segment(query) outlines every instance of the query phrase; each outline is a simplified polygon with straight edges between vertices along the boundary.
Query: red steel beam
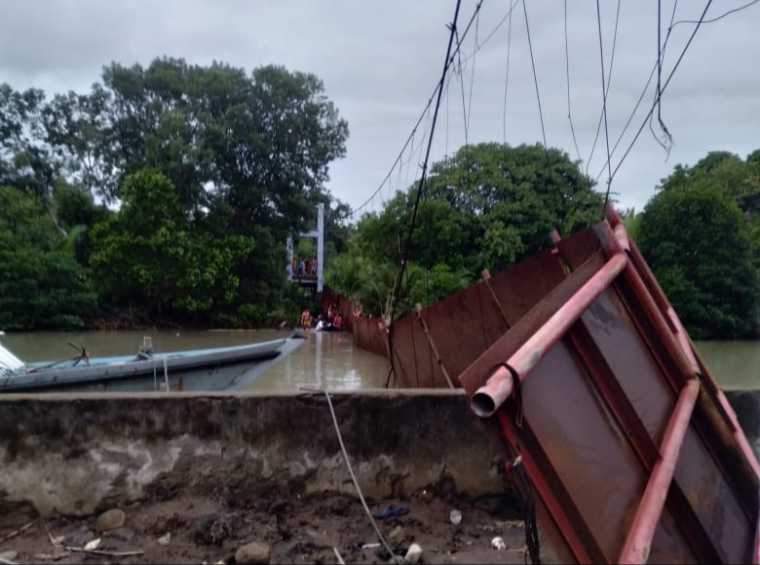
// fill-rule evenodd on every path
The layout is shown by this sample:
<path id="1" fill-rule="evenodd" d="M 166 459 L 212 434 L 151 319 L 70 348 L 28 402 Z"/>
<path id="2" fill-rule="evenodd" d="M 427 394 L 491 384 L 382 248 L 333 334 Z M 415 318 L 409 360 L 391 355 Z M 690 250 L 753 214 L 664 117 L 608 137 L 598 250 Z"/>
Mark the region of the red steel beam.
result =
<path id="1" fill-rule="evenodd" d="M 674 474 L 679 454 L 699 394 L 700 386 L 698 379 L 692 379 L 682 388 L 674 410 L 665 429 L 660 452 L 660 458 L 654 466 L 618 561 L 623 564 L 646 563 L 648 559 L 652 542 Z"/>
<path id="2" fill-rule="evenodd" d="M 625 254 L 619 253 L 612 256 L 602 268 L 594 275 L 535 332 L 517 350 L 506 362 L 504 366 L 500 367 L 491 375 L 486 384 L 473 395 L 471 405 L 474 412 L 481 417 L 491 417 L 511 393 L 514 385 L 513 380 L 522 381 L 552 347 L 580 317 L 592 302 L 611 285 L 614 280 L 625 268 L 628 263 Z"/>

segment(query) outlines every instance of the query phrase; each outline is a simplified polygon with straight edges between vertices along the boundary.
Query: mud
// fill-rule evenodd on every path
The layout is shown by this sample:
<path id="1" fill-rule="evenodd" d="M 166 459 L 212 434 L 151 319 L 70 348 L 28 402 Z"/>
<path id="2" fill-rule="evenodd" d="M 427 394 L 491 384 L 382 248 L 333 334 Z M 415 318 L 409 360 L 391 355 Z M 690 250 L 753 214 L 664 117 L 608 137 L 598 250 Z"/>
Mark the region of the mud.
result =
<path id="1" fill-rule="evenodd" d="M 221 498 L 180 495 L 167 500 L 149 499 L 123 506 L 127 521 L 122 528 L 96 534 L 97 514 L 81 518 L 57 515 L 37 520 L 32 527 L 13 538 L 0 543 L 0 555 L 7 551 L 17 551 L 15 562 L 73 563 L 78 562 L 139 563 L 159 562 L 233 563 L 236 550 L 241 546 L 254 541 L 271 545 L 271 563 L 336 563 L 334 547 L 347 563 L 388 563 L 390 556 L 380 548 L 361 548 L 378 540 L 357 498 L 339 494 L 283 497 L 275 493 L 271 497 L 261 498 L 242 507 L 228 504 Z M 524 563 L 524 526 L 514 511 L 515 503 L 507 497 L 494 496 L 468 499 L 422 490 L 411 498 L 369 501 L 373 513 L 392 505 L 408 507 L 407 515 L 378 521 L 384 536 L 390 537 L 394 552 L 403 556 L 411 543 L 416 542 L 423 547 L 422 563 Z M 96 538 L 101 538 L 97 551 L 114 552 L 144 551 L 140 556 L 116 557 L 78 553 L 67 550 L 70 546 L 81 547 Z M 461 510 L 463 517 L 461 524 L 454 526 L 448 518 L 452 509 Z M 491 539 L 500 535 L 507 545 L 505 550 L 497 551 L 491 547 Z M 171 534 L 168 546 L 158 542 L 167 533 Z M 11 529 L 0 529 L 0 541 L 9 534 Z"/>

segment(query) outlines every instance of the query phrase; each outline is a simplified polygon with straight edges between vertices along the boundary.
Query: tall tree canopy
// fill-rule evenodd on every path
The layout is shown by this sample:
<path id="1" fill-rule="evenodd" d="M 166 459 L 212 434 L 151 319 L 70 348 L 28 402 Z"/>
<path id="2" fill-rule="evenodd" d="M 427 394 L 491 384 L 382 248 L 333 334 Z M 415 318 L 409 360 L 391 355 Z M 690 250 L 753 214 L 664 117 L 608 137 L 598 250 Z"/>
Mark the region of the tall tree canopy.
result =
<path id="1" fill-rule="evenodd" d="M 421 205 L 409 257 L 414 263 L 409 272 L 407 308 L 415 302 L 429 303 L 465 286 L 478 276 L 482 268 L 501 269 L 535 251 L 546 243 L 548 234 L 553 227 L 568 234 L 600 218 L 601 196 L 592 190 L 592 183 L 562 151 L 537 145 L 512 147 L 492 142 L 463 147 L 451 157 L 432 166 L 424 201 Z M 406 192 L 398 192 L 380 213 L 364 215 L 349 245 L 349 253 L 328 272 L 331 286 L 349 294 L 354 293 L 375 313 L 384 310 L 393 277 L 401 258 L 402 239 L 409 223 L 416 187 L 412 187 Z"/>
<path id="2" fill-rule="evenodd" d="M 95 270 L 94 285 L 104 306 L 119 308 L 129 305 L 143 311 L 145 321 L 167 316 L 211 322 L 255 324 L 281 315 L 295 294 L 285 283 L 285 237 L 314 223 L 316 204 L 326 204 L 328 229 L 336 236 L 330 248 L 331 256 L 345 247 L 349 208 L 333 198 L 325 188 L 331 161 L 344 155 L 348 128 L 316 76 L 275 66 L 262 66 L 250 72 L 224 64 L 194 65 L 180 59 L 158 58 L 147 66 L 110 63 L 89 92 L 60 94 L 48 101 L 41 90 L 19 92 L 0 84 L 0 184 L 35 196 L 34 202 L 66 241 L 65 250 L 83 266 Z M 97 205 L 91 197 L 111 208 Z"/>
<path id="3" fill-rule="evenodd" d="M 692 335 L 699 337 L 720 338 L 749 337 L 757 333 L 758 323 L 757 307 L 760 275 L 760 155 L 756 150 L 745 159 L 726 151 L 712 151 L 692 166 L 677 164 L 672 174 L 661 181 L 656 195 L 649 202 L 643 213 L 629 219 L 636 229 L 636 235 L 644 253 Z"/>
<path id="4" fill-rule="evenodd" d="M 0 187 L 0 327 L 7 329 L 48 329 L 78 327 L 84 326 L 84 319 L 93 314 L 97 307 L 96 296 L 86 272 L 75 260 L 67 245 L 67 240 L 38 198 L 14 187 Z"/>
<path id="5" fill-rule="evenodd" d="M 186 210 L 199 211 L 221 199 L 233 212 L 231 220 L 238 229 L 255 223 L 274 224 L 283 229 L 306 220 L 323 192 L 330 162 L 344 155 L 348 128 L 332 103 L 325 97 L 323 84 L 316 76 L 273 66 L 258 67 L 248 76 L 244 70 L 219 63 L 208 66 L 191 65 L 181 59 L 155 59 L 146 69 L 139 65 L 127 67 L 114 63 L 104 68 L 103 83 L 94 85 L 91 93 L 58 95 L 43 111 L 47 137 L 76 178 L 106 200 L 119 199 L 122 178 L 146 166 L 163 172 L 177 189 L 180 203 Z"/>

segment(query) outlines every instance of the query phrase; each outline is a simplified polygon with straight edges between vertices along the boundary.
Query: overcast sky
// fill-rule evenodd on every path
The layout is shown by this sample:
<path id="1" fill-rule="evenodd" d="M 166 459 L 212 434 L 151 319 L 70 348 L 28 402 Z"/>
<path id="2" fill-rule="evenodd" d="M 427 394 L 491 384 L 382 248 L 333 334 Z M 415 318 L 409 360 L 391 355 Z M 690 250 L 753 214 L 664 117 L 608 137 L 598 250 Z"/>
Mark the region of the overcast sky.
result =
<path id="1" fill-rule="evenodd" d="M 355 207 L 375 190 L 389 168 L 439 79 L 455 0 L 376 1 L 212 0 L 137 1 L 49 0 L 42 2 L 0 1 L 0 80 L 17 88 L 40 87 L 49 92 L 84 91 L 99 78 L 101 67 L 111 61 L 148 64 L 155 56 L 170 55 L 203 65 L 217 59 L 247 69 L 271 63 L 316 74 L 323 79 L 328 94 L 350 126 L 346 157 L 332 165 L 329 190 Z M 622 206 L 643 207 L 658 182 L 678 163 L 693 163 L 709 150 L 724 149 L 744 155 L 760 146 L 760 72 L 760 38 L 757 34 L 760 4 L 701 28 L 663 98 L 663 117 L 675 141 L 669 160 L 646 129 L 612 184 Z M 468 133 L 470 141 L 502 141 L 508 24 L 503 25 L 487 43 L 482 43 L 509 10 L 508 0 L 485 0 L 478 24 L 479 51 L 473 59 L 475 28 L 463 42 L 465 105 L 473 87 Z M 617 47 L 608 100 L 609 131 L 612 145 L 620 133 L 656 61 L 657 3 L 653 0 L 622 0 Z M 548 143 L 577 157 L 570 133 L 567 109 L 562 0 L 526 0 Z M 601 84 L 595 2 L 569 0 L 568 15 L 572 115 L 582 158 L 587 160 L 601 111 Z M 540 142 L 541 134 L 522 5 L 518 3 L 512 22 L 511 63 L 507 101 L 507 141 L 511 144 Z M 464 143 L 463 109 L 460 79 L 454 76 L 442 105 L 433 156 L 435 160 Z M 685 23 L 674 28 L 662 73 L 668 74 L 694 26 Z M 601 0 L 606 64 L 609 64 L 617 1 Z M 699 18 L 705 0 L 680 0 L 676 20 Z M 589 173 L 595 177 L 604 165 L 606 152 L 603 129 Z M 419 157 L 411 155 L 411 164 L 393 175 L 392 189 L 408 182 Z M 746 1 L 716 0 L 707 16 L 716 16 Z M 635 131 L 652 102 L 651 88 L 630 131 Z M 460 30 L 469 18 L 477 1 L 463 0 Z M 663 0 L 663 29 L 671 17 L 672 0 Z M 387 187 L 373 206 L 389 195 Z M 616 163 L 629 136 L 612 161 Z"/>

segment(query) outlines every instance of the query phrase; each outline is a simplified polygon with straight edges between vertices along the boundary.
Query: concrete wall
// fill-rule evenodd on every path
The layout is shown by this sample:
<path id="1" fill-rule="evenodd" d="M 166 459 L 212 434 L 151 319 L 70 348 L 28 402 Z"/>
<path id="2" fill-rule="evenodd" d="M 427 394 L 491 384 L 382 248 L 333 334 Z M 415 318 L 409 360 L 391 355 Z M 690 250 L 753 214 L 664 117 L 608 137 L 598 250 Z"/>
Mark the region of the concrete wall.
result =
<path id="1" fill-rule="evenodd" d="M 168 497 L 180 491 L 223 497 L 230 505 L 250 503 L 260 496 L 285 489 L 300 493 L 331 491 L 354 492 L 342 459 L 326 401 L 322 395 L 256 395 L 160 394 L 133 395 L 7 395 L 0 397 L 0 525 L 18 524 L 37 514 L 85 515 L 132 500 Z M 472 495 L 503 491 L 500 447 L 479 421 L 470 414 L 462 391 L 374 391 L 334 395 L 334 403 L 349 454 L 366 495 L 375 499 L 409 493 L 425 487 L 449 489 Z"/>

